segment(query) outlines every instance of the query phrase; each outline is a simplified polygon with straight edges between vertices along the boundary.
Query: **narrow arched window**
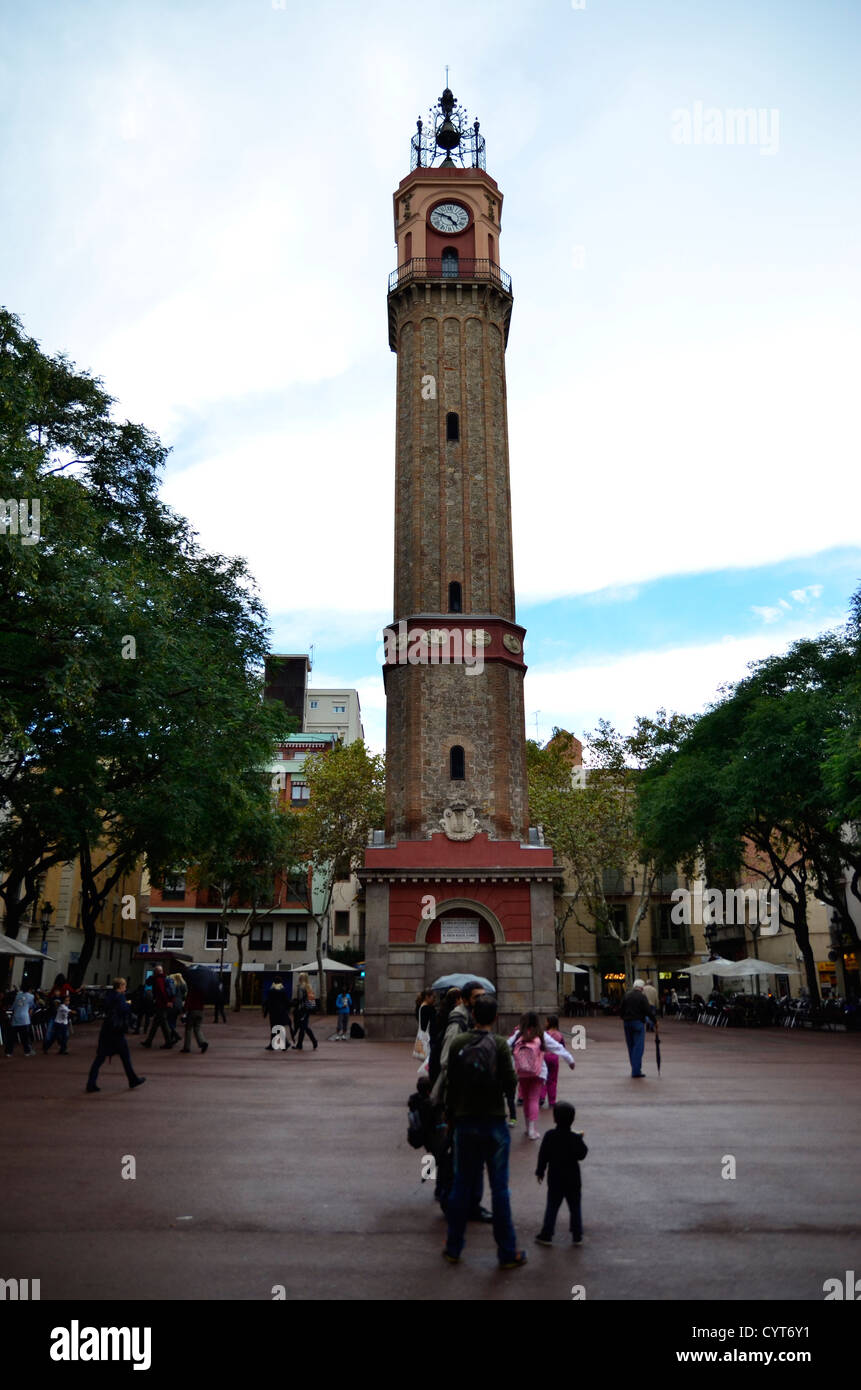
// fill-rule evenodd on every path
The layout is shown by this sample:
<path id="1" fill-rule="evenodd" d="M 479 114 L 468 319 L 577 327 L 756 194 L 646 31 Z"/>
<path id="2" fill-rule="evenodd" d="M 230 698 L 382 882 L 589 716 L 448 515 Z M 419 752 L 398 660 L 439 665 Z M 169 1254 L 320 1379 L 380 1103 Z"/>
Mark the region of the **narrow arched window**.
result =
<path id="1" fill-rule="evenodd" d="M 495 246 L 495 240 L 493 236 L 489 234 L 488 239 L 488 247 L 489 259 L 491 263 L 495 263 L 496 259 Z"/>
<path id="2" fill-rule="evenodd" d="M 442 276 L 445 278 L 457 278 L 458 274 L 458 263 L 459 259 L 457 250 L 453 248 L 448 247 L 443 250 L 441 259 L 442 267 Z"/>
<path id="3" fill-rule="evenodd" d="M 459 425 L 459 415 L 455 412 L 448 412 L 446 416 L 446 442 L 459 442 L 460 438 Z"/>
<path id="4" fill-rule="evenodd" d="M 412 258 L 412 232 L 407 232 L 405 236 L 404 245 L 404 255 L 403 259 L 404 263 L 408 263 Z"/>
<path id="5" fill-rule="evenodd" d="M 450 749 L 450 779 L 454 781 L 457 780 L 465 780 L 465 758 L 463 746 L 455 745 Z"/>
<path id="6" fill-rule="evenodd" d="M 460 582 L 456 581 L 450 582 L 448 591 L 449 597 L 448 611 L 452 613 L 460 613 L 463 611 L 462 604 L 462 587 Z"/>

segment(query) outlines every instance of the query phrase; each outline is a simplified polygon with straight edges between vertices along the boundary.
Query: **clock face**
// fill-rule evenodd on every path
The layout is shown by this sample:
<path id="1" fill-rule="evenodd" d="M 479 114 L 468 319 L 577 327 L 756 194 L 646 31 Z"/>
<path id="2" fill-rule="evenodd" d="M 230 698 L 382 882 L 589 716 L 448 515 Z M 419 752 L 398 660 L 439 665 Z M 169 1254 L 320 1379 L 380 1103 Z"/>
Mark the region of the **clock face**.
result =
<path id="1" fill-rule="evenodd" d="M 438 231 L 450 234 L 459 233 L 466 229 L 469 223 L 469 213 L 463 206 L 452 202 L 448 202 L 436 206 L 431 213 L 429 219 L 432 226 Z"/>

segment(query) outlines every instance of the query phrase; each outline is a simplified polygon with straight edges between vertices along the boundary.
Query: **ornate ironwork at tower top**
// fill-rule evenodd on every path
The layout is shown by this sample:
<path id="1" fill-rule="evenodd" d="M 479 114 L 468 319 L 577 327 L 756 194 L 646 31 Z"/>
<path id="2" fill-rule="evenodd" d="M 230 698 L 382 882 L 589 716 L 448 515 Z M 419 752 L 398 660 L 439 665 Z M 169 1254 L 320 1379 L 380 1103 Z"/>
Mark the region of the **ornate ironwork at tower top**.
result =
<path id="1" fill-rule="evenodd" d="M 411 170 L 420 167 L 460 167 L 486 168 L 485 139 L 480 133 L 478 119 L 470 125 L 467 110 L 457 100 L 447 86 L 436 105 L 431 108 L 427 124 L 418 118 L 416 132 L 411 139 Z"/>

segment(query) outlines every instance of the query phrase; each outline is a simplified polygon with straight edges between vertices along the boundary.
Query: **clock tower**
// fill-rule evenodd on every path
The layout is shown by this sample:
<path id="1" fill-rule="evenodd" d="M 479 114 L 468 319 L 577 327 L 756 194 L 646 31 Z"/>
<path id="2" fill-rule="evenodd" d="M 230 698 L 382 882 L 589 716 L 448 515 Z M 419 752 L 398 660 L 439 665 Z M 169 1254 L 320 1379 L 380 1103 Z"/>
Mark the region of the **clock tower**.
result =
<path id="1" fill-rule="evenodd" d="M 420 120 L 411 142 L 411 168 L 394 193 L 394 229 L 398 260 L 388 286 L 389 344 L 398 357 L 396 430 L 394 620 L 384 633 L 387 712 L 387 807 L 385 831 L 377 832 L 360 875 L 366 891 L 366 1016 L 372 1035 L 396 1037 L 414 1033 L 413 999 L 420 989 L 453 972 L 488 977 L 498 990 L 501 1016 L 511 1020 L 525 1008 L 552 1009 L 556 1002 L 553 920 L 553 856 L 528 823 L 523 692 L 525 632 L 515 619 L 506 399 L 505 353 L 513 300 L 510 276 L 499 266 L 503 194 L 485 167 L 485 139 L 447 88 L 425 124 Z"/>

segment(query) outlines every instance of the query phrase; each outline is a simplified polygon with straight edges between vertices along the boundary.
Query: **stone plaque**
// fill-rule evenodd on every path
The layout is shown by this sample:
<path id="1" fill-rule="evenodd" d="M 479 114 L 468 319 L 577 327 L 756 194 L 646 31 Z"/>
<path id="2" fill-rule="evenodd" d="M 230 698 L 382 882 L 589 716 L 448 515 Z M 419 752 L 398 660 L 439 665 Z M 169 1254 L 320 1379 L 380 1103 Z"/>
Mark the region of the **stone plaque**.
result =
<path id="1" fill-rule="evenodd" d="M 458 943 L 463 944 L 479 944 L 479 920 L 472 918 L 447 918 L 440 921 L 442 944 Z"/>

